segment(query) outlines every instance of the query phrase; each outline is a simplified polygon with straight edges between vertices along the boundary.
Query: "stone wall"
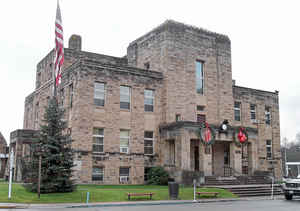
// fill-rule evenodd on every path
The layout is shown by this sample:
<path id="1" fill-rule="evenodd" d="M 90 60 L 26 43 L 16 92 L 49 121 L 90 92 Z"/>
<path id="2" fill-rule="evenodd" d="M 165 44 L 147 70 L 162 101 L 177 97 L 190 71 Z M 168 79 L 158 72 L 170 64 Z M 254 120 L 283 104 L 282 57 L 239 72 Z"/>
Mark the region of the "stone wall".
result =
<path id="1" fill-rule="evenodd" d="M 4 173 L 6 168 L 8 152 L 7 144 L 5 139 L 1 132 L 0 133 L 0 178 L 3 178 L 4 177 Z"/>
<path id="2" fill-rule="evenodd" d="M 73 86 L 73 108 L 68 109 L 69 128 L 72 128 L 72 138 L 74 138 L 73 148 L 77 151 L 81 152 L 85 152 L 85 156 L 78 156 L 77 161 L 82 166 L 78 169 L 77 176 L 80 181 L 87 182 L 91 182 L 92 168 L 94 166 L 104 167 L 105 177 L 105 183 L 118 183 L 119 179 L 119 167 L 130 167 L 130 182 L 135 184 L 138 183 L 143 183 L 144 167 L 147 162 L 151 157 L 144 156 L 144 131 L 154 131 L 155 147 L 153 158 L 157 159 L 158 155 L 158 130 L 157 126 L 161 120 L 161 106 L 162 74 L 159 73 L 131 68 L 123 69 L 119 67 L 108 66 L 98 62 L 83 61 L 77 68 L 73 70 L 74 74 L 72 82 Z M 93 127 L 104 128 L 104 153 L 99 157 L 100 162 L 93 158 L 92 150 L 93 140 L 92 135 Z M 106 91 L 105 104 L 103 107 L 94 105 L 94 82 L 105 82 Z M 130 110 L 124 110 L 120 109 L 120 85 L 131 86 L 131 106 Z M 155 96 L 154 112 L 144 112 L 144 90 L 149 89 L 154 90 Z M 130 130 L 129 154 L 120 154 L 120 129 L 126 129 Z M 156 163 L 150 162 L 151 167 Z"/>
<path id="3" fill-rule="evenodd" d="M 257 128 L 258 132 L 258 139 L 251 144 L 253 144 L 252 149 L 254 154 L 253 159 L 253 171 L 271 171 L 272 173 L 274 167 L 274 172 L 277 178 L 281 177 L 282 173 L 281 164 L 280 141 L 280 129 L 279 108 L 279 104 L 278 91 L 270 92 L 236 86 L 233 86 L 233 95 L 235 101 L 241 102 L 241 121 L 234 121 L 235 126 L 244 126 L 248 127 Z M 267 159 L 266 152 L 266 140 L 272 140 L 272 159 Z M 251 121 L 250 116 L 250 104 L 256 104 L 256 121 Z M 271 120 L 270 124 L 266 124 L 265 115 L 265 108 L 266 106 L 271 108 Z"/>
<path id="4" fill-rule="evenodd" d="M 196 121 L 197 105 L 201 105 L 205 107 L 204 114 L 209 122 L 215 124 L 225 119 L 231 120 L 233 115 L 231 60 L 230 40 L 227 36 L 214 33 L 201 29 L 186 25 L 173 21 L 167 21 L 150 32 L 130 44 L 127 51 L 128 63 L 142 68 L 146 63 L 150 63 L 150 68 L 163 73 L 165 77 L 164 81 L 163 96 L 163 122 L 174 122 L 176 114 L 180 115 L 182 121 Z M 196 61 L 202 61 L 204 64 L 204 95 L 196 94 Z"/>

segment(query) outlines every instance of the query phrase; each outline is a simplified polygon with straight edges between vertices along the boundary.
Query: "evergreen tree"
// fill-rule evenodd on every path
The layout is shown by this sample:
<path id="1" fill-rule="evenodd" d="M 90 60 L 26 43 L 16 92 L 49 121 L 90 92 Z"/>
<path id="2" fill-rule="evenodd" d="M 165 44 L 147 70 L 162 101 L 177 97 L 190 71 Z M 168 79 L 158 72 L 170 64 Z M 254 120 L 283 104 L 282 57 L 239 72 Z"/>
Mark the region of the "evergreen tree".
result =
<path id="1" fill-rule="evenodd" d="M 49 102 L 44 115 L 43 123 L 41 126 L 39 138 L 36 142 L 32 144 L 32 152 L 31 161 L 27 167 L 29 167 L 29 176 L 32 183 L 30 186 L 31 191 L 37 191 L 38 177 L 38 172 L 39 152 L 41 151 L 42 158 L 41 179 L 41 184 L 40 189 L 41 193 L 65 192 L 69 192 L 73 191 L 75 187 L 72 178 L 72 167 L 74 167 L 73 160 L 74 152 L 71 147 L 72 140 L 71 139 L 70 134 L 66 134 L 67 123 L 61 119 L 64 114 L 64 110 L 58 106 L 58 102 L 54 96 Z"/>

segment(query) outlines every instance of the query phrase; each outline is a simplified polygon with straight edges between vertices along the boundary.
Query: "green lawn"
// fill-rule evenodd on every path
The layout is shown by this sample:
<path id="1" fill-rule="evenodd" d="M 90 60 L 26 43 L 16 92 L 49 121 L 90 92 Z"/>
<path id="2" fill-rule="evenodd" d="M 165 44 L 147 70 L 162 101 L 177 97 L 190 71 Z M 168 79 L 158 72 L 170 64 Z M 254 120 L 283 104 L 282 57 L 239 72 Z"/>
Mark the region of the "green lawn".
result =
<path id="1" fill-rule="evenodd" d="M 84 203 L 86 200 L 86 191 L 90 192 L 90 198 L 89 202 L 109 202 L 128 201 L 126 192 L 132 192 L 136 193 L 141 192 L 151 192 L 155 193 L 152 199 L 155 200 L 168 200 L 168 186 L 141 185 L 78 185 L 77 190 L 71 193 L 41 194 L 41 198 L 39 200 L 36 193 L 27 192 L 22 185 L 18 184 L 13 184 L 12 191 L 12 199 L 8 200 L 8 183 L 0 183 L 0 202 L 32 203 Z M 193 187 L 180 187 L 179 192 L 179 199 L 186 200 L 193 200 Z M 217 198 L 232 198 L 236 196 L 229 192 L 222 189 L 210 188 L 198 188 L 197 191 L 203 191 L 220 192 Z M 131 201 L 135 200 L 136 201 L 149 200 L 149 197 L 133 197 Z M 201 197 L 202 198 L 206 196 Z"/>

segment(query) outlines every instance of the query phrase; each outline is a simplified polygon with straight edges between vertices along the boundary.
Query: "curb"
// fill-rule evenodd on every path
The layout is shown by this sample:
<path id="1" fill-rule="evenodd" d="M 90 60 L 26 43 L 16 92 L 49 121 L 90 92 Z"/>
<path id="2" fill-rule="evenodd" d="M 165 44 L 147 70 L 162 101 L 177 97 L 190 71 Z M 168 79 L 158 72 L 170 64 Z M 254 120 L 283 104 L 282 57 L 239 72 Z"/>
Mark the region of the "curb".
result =
<path id="1" fill-rule="evenodd" d="M 24 206 L 12 205 L 0 205 L 0 209 L 25 209 L 30 208 L 28 206 Z"/>
<path id="2" fill-rule="evenodd" d="M 99 207 L 113 207 L 117 206 L 121 207 L 128 206 L 147 206 L 164 205 L 168 205 L 185 204 L 190 204 L 197 203 L 197 200 L 196 202 L 190 201 L 182 201 L 166 202 L 162 202 L 156 201 L 158 202 L 148 202 L 130 203 L 121 203 L 103 204 L 96 204 L 78 205 L 73 205 L 65 208 L 82 208 Z"/>
<path id="3" fill-rule="evenodd" d="M 240 199 L 223 199 L 209 200 L 185 201 L 167 201 L 163 202 L 161 201 L 151 202 L 125 203 L 119 203 L 101 204 L 95 204 L 77 205 L 68 206 L 65 208 L 82 208 L 101 207 L 113 207 L 117 206 L 121 207 L 128 206 L 148 206 L 167 205 L 186 204 L 208 203 L 223 202 L 242 201 L 249 201 L 245 198 L 246 199 L 242 199 L 238 198 Z"/>
<path id="4" fill-rule="evenodd" d="M 210 200 L 205 199 L 193 201 L 194 200 L 185 200 L 163 201 L 155 201 L 149 202 L 145 201 L 135 202 L 134 201 L 130 202 L 107 202 L 101 203 L 79 204 L 12 204 L 14 203 L 10 204 L 9 203 L 1 205 L 1 202 L 0 205 L 0 210 L 3 209 L 45 209 L 68 208 L 81 208 L 104 207 L 109 207 L 142 206 L 150 206 L 165 205 L 196 204 L 212 203 L 221 202 L 249 201 L 260 200 L 272 200 L 272 199 L 264 197 L 256 197 L 250 198 L 246 197 L 248 198 L 229 198 L 221 199 L 223 198 L 215 199 L 208 199 Z M 279 200 L 283 198 L 281 198 L 274 198 L 274 200 Z"/>

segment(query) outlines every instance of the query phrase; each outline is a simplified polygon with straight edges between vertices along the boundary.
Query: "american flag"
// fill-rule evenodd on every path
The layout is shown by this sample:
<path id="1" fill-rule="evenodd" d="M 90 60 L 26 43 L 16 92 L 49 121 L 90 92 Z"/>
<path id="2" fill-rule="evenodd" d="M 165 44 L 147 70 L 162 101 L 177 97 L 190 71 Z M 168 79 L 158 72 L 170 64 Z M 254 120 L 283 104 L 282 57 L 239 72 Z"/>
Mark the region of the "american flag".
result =
<path id="1" fill-rule="evenodd" d="M 61 14 L 58 0 L 57 2 L 57 7 L 55 25 L 55 58 L 54 62 L 55 80 L 56 87 L 57 86 L 61 83 L 61 70 L 64 60 L 64 55 L 63 36 L 63 29 L 62 25 Z"/>

